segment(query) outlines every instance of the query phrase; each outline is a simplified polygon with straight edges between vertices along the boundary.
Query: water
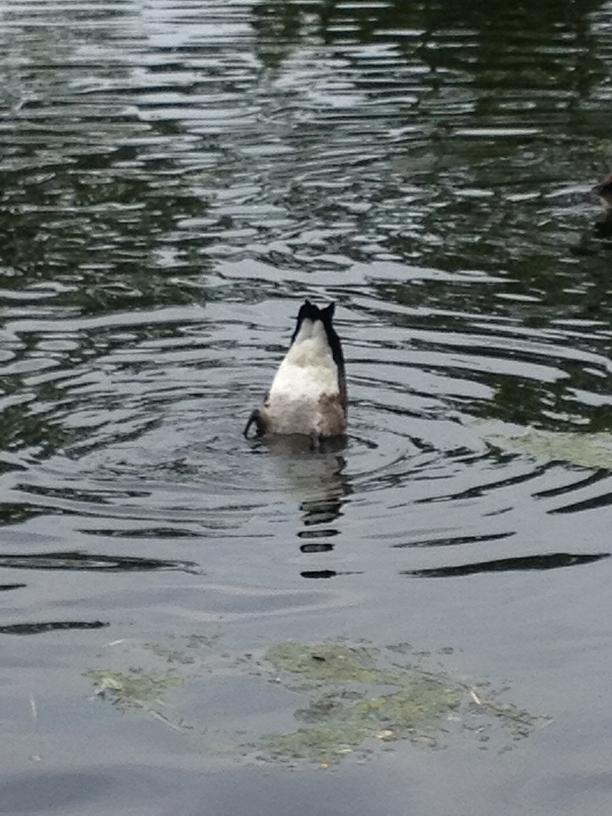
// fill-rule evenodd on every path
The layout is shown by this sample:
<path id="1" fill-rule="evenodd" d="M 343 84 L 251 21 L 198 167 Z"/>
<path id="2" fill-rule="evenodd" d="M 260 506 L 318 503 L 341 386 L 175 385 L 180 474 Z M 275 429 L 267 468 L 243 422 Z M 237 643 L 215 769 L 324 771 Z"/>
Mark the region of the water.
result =
<path id="1" fill-rule="evenodd" d="M 15 814 L 264 814 L 322 811 L 338 814 L 600 814 L 610 802 L 609 625 L 611 457 L 584 454 L 585 443 L 600 451 L 611 428 L 609 247 L 595 229 L 599 213 L 589 189 L 610 168 L 609 107 L 612 96 L 612 3 L 416 3 L 73 1 L 0 2 L 2 115 L 0 125 L 1 482 L 0 487 L 4 745 L 0 811 Z M 239 662 L 283 640 L 317 643 L 343 637 L 379 648 L 407 640 L 446 675 L 478 688 L 507 688 L 504 699 L 540 719 L 522 740 L 450 734 L 436 747 L 394 741 L 362 766 L 350 757 L 328 769 L 298 761 L 294 772 L 237 746 L 266 731 L 294 728 L 295 693 L 239 673 Z M 351 422 L 347 445 L 324 453 L 244 441 L 241 428 L 268 386 L 305 295 L 322 304 L 334 299 L 347 362 Z M 184 683 L 164 700 L 121 709 L 109 687 L 96 690 L 88 671 L 134 671 L 159 676 L 170 667 Z"/>

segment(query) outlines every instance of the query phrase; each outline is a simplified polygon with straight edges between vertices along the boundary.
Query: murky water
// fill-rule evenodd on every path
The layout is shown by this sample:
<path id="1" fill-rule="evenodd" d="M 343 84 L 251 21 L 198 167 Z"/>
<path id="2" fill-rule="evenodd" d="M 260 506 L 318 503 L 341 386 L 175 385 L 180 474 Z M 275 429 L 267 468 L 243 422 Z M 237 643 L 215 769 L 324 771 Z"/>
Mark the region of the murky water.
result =
<path id="1" fill-rule="evenodd" d="M 16 0 L 0 3 L 0 246 L 1 370 L 0 479 L 3 727 L 1 813 L 258 815 L 317 812 L 363 816 L 444 813 L 599 816 L 611 802 L 609 695 L 612 465 L 610 248 L 590 186 L 611 167 L 612 2 L 543 3 L 265 2 Z M 265 651 L 287 641 L 367 643 L 370 651 L 409 641 L 412 665 L 444 677 L 453 688 L 482 689 L 533 717 L 520 739 L 452 731 L 452 715 L 434 740 L 396 740 L 368 758 L 339 747 L 338 762 L 278 763 L 257 753 L 259 734 L 295 730 L 297 690 L 266 676 Z M 284 353 L 302 297 L 337 302 L 337 328 L 344 341 L 350 397 L 350 433 L 345 447 L 322 453 L 245 441 L 240 432 Z M 120 685 L 140 675 L 136 705 L 120 705 Z"/>

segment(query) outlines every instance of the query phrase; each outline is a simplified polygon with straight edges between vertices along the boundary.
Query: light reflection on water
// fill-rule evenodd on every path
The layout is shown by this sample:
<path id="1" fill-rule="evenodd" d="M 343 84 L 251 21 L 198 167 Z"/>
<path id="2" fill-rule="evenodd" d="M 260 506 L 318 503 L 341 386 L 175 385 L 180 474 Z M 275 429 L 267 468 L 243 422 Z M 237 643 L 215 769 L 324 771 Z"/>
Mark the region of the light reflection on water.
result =
<path id="1" fill-rule="evenodd" d="M 607 467 L 582 466 L 498 443 L 529 426 L 558 433 L 610 431 L 610 253 L 589 188 L 610 166 L 609 127 L 612 8 L 609 3 L 516 4 L 263 2 L 32 2 L 0 3 L 3 101 L 0 122 L 0 407 L 0 516 L 5 538 L 0 558 L 6 602 L 5 634 L 37 634 L 7 654 L 7 683 L 27 663 L 23 691 L 39 696 L 43 668 L 62 712 L 91 653 L 115 637 L 155 638 L 225 620 L 239 649 L 265 640 L 362 634 L 377 642 L 406 639 L 465 650 L 457 670 L 507 677 L 517 692 L 564 716 L 566 751 L 539 744 L 576 784 L 562 805 L 535 786 L 541 813 L 594 812 L 599 795 L 578 758 L 598 756 L 599 712 L 591 705 L 592 743 L 576 728 L 583 678 L 570 664 L 578 649 L 594 700 L 608 673 L 600 615 L 607 589 L 610 477 Z M 315 455 L 286 443 L 248 443 L 239 434 L 250 410 L 261 398 L 288 341 L 302 297 L 338 301 L 337 324 L 345 346 L 351 403 L 347 445 Z M 17 773 L 34 749 L 17 721 L 19 748 L 6 767 Z M 483 784 L 482 813 L 490 812 L 491 785 L 504 783 L 504 769 Z M 45 738 L 81 741 L 72 728 L 54 723 Z M 168 769 L 168 751 L 161 737 L 147 752 Z M 424 810 L 445 806 L 433 791 L 420 800 Z M 143 737 L 124 728 L 125 752 Z M 445 768 L 451 779 L 461 763 L 451 757 Z"/>

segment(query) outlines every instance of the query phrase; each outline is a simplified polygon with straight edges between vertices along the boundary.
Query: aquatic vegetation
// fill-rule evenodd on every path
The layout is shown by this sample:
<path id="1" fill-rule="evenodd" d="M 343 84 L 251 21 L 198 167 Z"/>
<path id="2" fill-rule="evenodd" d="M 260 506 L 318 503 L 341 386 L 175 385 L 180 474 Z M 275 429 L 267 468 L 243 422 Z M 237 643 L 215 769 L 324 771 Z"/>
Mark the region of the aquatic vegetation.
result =
<path id="1" fill-rule="evenodd" d="M 312 644 L 294 641 L 273 644 L 265 651 L 242 654 L 228 651 L 219 636 L 193 636 L 125 645 L 115 656 L 131 662 L 124 668 L 93 669 L 85 674 L 93 682 L 96 699 L 109 701 L 121 709 L 141 709 L 175 731 L 189 732 L 192 738 L 207 741 L 207 750 L 218 755 L 222 743 L 224 757 L 246 757 L 265 762 L 316 763 L 326 767 L 352 754 L 362 759 L 403 740 L 433 748 L 445 743 L 451 734 L 472 734 L 483 746 L 490 741 L 507 750 L 507 735 L 513 740 L 524 737 L 546 720 L 501 702 L 491 689 L 486 694 L 443 670 L 439 663 L 426 668 L 426 655 L 406 643 L 379 647 L 364 641 L 355 643 L 342 638 Z M 232 698 L 232 689 L 252 689 L 253 700 L 258 700 L 265 688 L 272 701 L 269 711 L 284 713 L 288 726 L 267 734 L 268 716 L 252 719 L 248 703 L 244 723 L 238 715 L 232 727 L 216 705 L 214 693 L 200 710 L 200 694 L 180 712 L 175 704 L 177 696 L 189 699 L 189 686 L 204 682 L 203 692 L 215 684 Z M 494 741 L 493 725 L 505 728 L 506 736 Z M 185 690 L 173 696 L 173 706 L 167 706 L 168 691 L 181 687 Z M 450 651 L 442 650 L 435 660 L 446 659 Z"/>
<path id="2" fill-rule="evenodd" d="M 545 459 L 549 461 L 565 461 L 583 468 L 612 470 L 612 434 L 603 432 L 592 433 L 582 432 L 556 433 L 530 429 L 524 434 L 514 436 L 509 440 L 511 444 L 540 459 Z"/>
<path id="3" fill-rule="evenodd" d="M 389 742 L 406 738 L 429 739 L 434 744 L 434 734 L 451 712 L 458 708 L 465 691 L 444 678 L 418 670 L 389 665 L 379 650 L 362 645 L 355 646 L 332 642 L 312 645 L 291 642 L 273 646 L 264 657 L 280 675 L 276 679 L 281 682 L 313 695 L 306 708 L 296 711 L 295 718 L 304 724 L 294 732 L 265 736 L 263 746 L 276 759 L 306 759 L 329 763 L 360 749 L 371 750 L 367 741 Z"/>
<path id="4" fill-rule="evenodd" d="M 373 683 L 377 681 L 378 675 L 372 651 L 362 647 L 346 645 L 332 642 L 313 645 L 290 641 L 273 646 L 266 653 L 264 659 L 278 671 L 287 671 L 309 680 L 328 681 L 336 683 L 348 682 Z"/>
<path id="5" fill-rule="evenodd" d="M 534 716 L 508 703 L 498 702 L 495 692 L 479 693 L 470 685 L 437 668 L 429 669 L 424 666 L 424 656 L 408 644 L 397 644 L 378 648 L 364 642 L 356 644 L 341 640 L 313 644 L 294 642 L 277 644 L 268 649 L 259 665 L 272 667 L 274 682 L 305 695 L 308 703 L 293 714 L 301 726 L 292 732 L 269 734 L 261 739 L 262 752 L 274 761 L 308 760 L 328 765 L 353 752 L 362 757 L 373 753 L 376 747 L 403 740 L 431 747 L 439 746 L 452 731 L 472 732 L 482 744 L 489 741 L 494 725 L 502 726 L 513 740 L 529 735 L 534 728 L 547 722 L 546 718 Z"/>
<path id="6" fill-rule="evenodd" d="M 162 702 L 162 697 L 168 689 L 182 685 L 184 681 L 176 675 L 168 673 L 156 676 L 147 674 L 140 670 L 133 668 L 125 672 L 109 670 L 89 670 L 85 675 L 93 681 L 95 694 L 103 698 L 107 698 L 120 707 L 139 707 L 149 710 L 153 710 L 153 706 Z"/>
<path id="7" fill-rule="evenodd" d="M 548 462 L 561 461 L 583 468 L 612 470 L 612 432 L 553 432 L 536 429 L 532 427 L 522 428 L 518 426 L 500 427 L 499 423 L 492 427 L 487 421 L 477 424 L 485 430 L 485 438 L 488 443 L 507 451 L 528 454 L 534 458 Z"/>

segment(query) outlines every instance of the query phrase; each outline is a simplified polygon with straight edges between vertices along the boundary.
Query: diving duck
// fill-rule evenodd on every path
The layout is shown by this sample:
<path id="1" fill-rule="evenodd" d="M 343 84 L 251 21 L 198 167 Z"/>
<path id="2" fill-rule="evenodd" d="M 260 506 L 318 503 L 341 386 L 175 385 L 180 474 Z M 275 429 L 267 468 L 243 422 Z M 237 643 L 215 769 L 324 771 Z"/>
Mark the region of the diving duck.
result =
<path id="1" fill-rule="evenodd" d="M 602 239 L 607 246 L 612 238 L 612 174 L 610 174 L 594 187 L 593 186 L 592 191 L 597 194 L 604 208 L 603 218 L 595 223 L 593 232 L 598 239 Z"/>
<path id="2" fill-rule="evenodd" d="M 272 434 L 292 434 L 309 435 L 314 441 L 345 434 L 347 415 L 347 394 L 343 353 L 340 340 L 333 326 L 334 302 L 321 309 L 306 299 L 298 313 L 296 327 L 288 350 L 278 369 L 261 407 L 253 410 L 244 430 L 244 436 L 248 437 L 251 426 L 255 425 L 257 437 Z"/>
<path id="3" fill-rule="evenodd" d="M 612 174 L 607 176 L 599 183 L 592 188 L 592 191 L 598 195 L 602 204 L 606 210 L 612 209 Z"/>

